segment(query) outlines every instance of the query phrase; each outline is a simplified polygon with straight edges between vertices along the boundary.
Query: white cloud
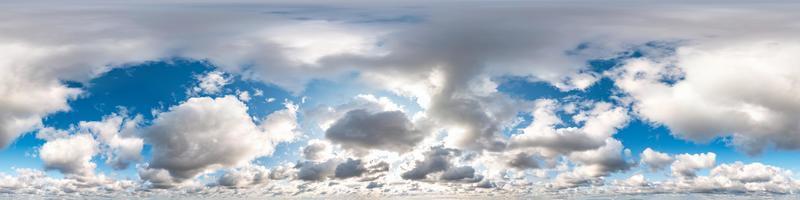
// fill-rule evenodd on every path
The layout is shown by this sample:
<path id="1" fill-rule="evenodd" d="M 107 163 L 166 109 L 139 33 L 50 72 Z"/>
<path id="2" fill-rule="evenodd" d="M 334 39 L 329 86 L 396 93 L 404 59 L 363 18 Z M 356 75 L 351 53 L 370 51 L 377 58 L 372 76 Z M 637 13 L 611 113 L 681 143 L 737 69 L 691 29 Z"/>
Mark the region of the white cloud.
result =
<path id="1" fill-rule="evenodd" d="M 705 169 L 713 167 L 715 164 L 716 158 L 716 154 L 712 152 L 700 154 L 683 154 L 675 155 L 675 161 L 672 163 L 671 168 L 673 176 L 681 178 L 692 178 L 696 176 L 696 172 L 701 169 Z"/>
<path id="2" fill-rule="evenodd" d="M 90 133 L 94 135 L 101 144 L 100 148 L 107 160 L 105 162 L 115 169 L 126 169 L 131 163 L 140 161 L 142 159 L 140 154 L 144 145 L 143 139 L 139 138 L 136 133 L 137 129 L 142 122 L 143 118 L 139 115 L 129 119 L 117 114 L 113 114 L 103 117 L 102 121 L 80 122 L 78 126 L 78 132 L 85 133 Z"/>
<path id="3" fill-rule="evenodd" d="M 241 166 L 258 157 L 271 155 L 278 143 L 291 140 L 293 135 L 296 106 L 287 103 L 287 109 L 270 114 L 263 123 L 259 125 L 255 124 L 247 113 L 247 106 L 232 96 L 227 96 L 213 99 L 206 97 L 193 98 L 158 115 L 152 126 L 147 129 L 144 135 L 146 141 L 153 146 L 153 157 L 148 167 L 155 170 L 164 169 L 168 174 L 163 171 L 155 171 L 151 174 L 161 177 L 168 175 L 175 180 L 165 182 L 181 182 L 207 172 L 225 167 Z M 146 178 L 155 176 L 142 176 Z"/>
<path id="4" fill-rule="evenodd" d="M 589 176 L 594 177 L 606 176 L 613 172 L 625 171 L 631 168 L 635 163 L 628 162 L 623 156 L 623 148 L 622 143 L 614 139 L 609 138 L 605 140 L 605 145 L 597 149 L 590 150 L 570 153 L 568 157 L 572 161 L 581 164 L 576 169 Z"/>
<path id="5" fill-rule="evenodd" d="M 21 198 L 36 197 L 61 198 L 98 197 L 104 196 L 106 197 L 123 198 L 137 195 L 135 191 L 139 186 L 135 181 L 129 180 L 116 180 L 101 174 L 96 177 L 88 179 L 58 178 L 49 177 L 44 171 L 34 169 L 22 168 L 14 169 L 15 174 L 11 175 L 0 173 L 0 192 L 7 196 L 13 196 Z"/>
<path id="6" fill-rule="evenodd" d="M 652 171 L 656 171 L 664 168 L 672 163 L 674 159 L 668 154 L 652 150 L 651 148 L 646 148 L 641 154 L 641 158 L 640 162 L 648 167 Z"/>
<path id="7" fill-rule="evenodd" d="M 556 127 L 565 124 L 558 115 L 562 105 L 555 100 L 546 99 L 536 101 L 534 110 L 532 111 L 533 121 L 530 125 L 522 130 L 522 134 L 514 135 L 511 138 L 511 148 L 534 149 L 544 156 L 549 157 L 568 154 L 572 152 L 596 149 L 606 144 L 607 139 L 611 137 L 620 128 L 626 125 L 629 119 L 628 118 L 626 108 L 614 106 L 609 103 L 601 102 L 589 104 L 588 109 L 582 110 L 572 116 L 573 120 L 581 126 L 573 127 Z"/>
<path id="8" fill-rule="evenodd" d="M 91 135 L 83 134 L 75 135 L 65 138 L 61 138 L 49 141 L 44 144 L 39 152 L 39 156 L 44 163 L 46 169 L 54 169 L 59 171 L 64 174 L 70 175 L 87 176 L 93 176 L 96 164 L 91 161 L 92 157 L 99 152 L 98 144 Z"/>
<path id="9" fill-rule="evenodd" d="M 237 91 L 237 96 L 241 101 L 246 102 L 250 101 L 251 97 L 249 92 L 247 91 Z"/>
<path id="10" fill-rule="evenodd" d="M 208 94 L 216 94 L 222 92 L 224 86 L 230 83 L 230 77 L 223 72 L 219 71 L 211 71 L 204 75 L 196 77 L 199 81 L 198 85 L 192 89 L 197 93 Z"/>
<path id="11" fill-rule="evenodd" d="M 800 43 L 793 41 L 771 41 L 767 39 L 758 39 L 716 44 L 698 44 L 679 46 L 673 55 L 655 55 L 648 57 L 628 60 L 612 74 L 617 86 L 632 96 L 634 100 L 634 107 L 639 115 L 652 122 L 665 125 L 670 129 L 673 135 L 694 141 L 705 142 L 715 138 L 732 136 L 732 144 L 750 154 L 757 154 L 769 147 L 781 149 L 800 149 L 800 138 L 796 135 L 800 130 L 796 124 L 800 117 L 795 114 L 800 108 L 800 103 L 794 100 L 800 98 L 795 91 L 800 89 L 796 82 L 800 81 L 800 70 L 796 68 L 800 61 L 795 55 L 800 51 Z M 671 79 L 674 83 L 663 81 Z"/>

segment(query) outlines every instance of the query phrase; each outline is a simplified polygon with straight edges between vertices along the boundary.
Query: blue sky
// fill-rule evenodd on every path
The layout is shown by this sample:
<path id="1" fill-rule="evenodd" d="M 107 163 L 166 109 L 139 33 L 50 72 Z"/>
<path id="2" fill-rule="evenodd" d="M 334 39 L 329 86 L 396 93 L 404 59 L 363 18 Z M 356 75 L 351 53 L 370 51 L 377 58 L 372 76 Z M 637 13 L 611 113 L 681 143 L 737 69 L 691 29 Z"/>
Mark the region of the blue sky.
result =
<path id="1" fill-rule="evenodd" d="M 700 3 L 623 3 L 617 7 L 595 3 L 532 2 L 404 3 L 226 3 L 214 1 L 202 3 L 114 3 L 92 6 L 81 4 L 60 8 L 60 4 L 13 3 L 23 9 L 0 8 L 0 51 L 8 61 L 0 61 L 0 108 L 0 197 L 26 196 L 79 197 L 155 197 L 235 195 L 239 197 L 349 195 L 484 195 L 488 194 L 572 196 L 682 194 L 760 195 L 791 196 L 800 190 L 800 183 L 792 172 L 800 171 L 800 161 L 793 159 L 800 149 L 800 121 L 798 51 L 795 5 L 735 3 L 720 8 Z"/>

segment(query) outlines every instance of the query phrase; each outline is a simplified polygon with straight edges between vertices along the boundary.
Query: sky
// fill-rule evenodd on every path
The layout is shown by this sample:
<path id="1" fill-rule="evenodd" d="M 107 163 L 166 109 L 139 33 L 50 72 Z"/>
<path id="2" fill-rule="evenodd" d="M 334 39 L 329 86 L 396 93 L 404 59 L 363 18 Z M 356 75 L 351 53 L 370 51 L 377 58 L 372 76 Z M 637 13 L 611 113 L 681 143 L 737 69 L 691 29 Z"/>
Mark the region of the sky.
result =
<path id="1" fill-rule="evenodd" d="M 0 197 L 101 198 L 321 198 L 333 197 L 394 198 L 415 197 L 462 198 L 511 197 L 540 198 L 637 198 L 674 199 L 797 198 L 800 144 L 800 19 L 797 3 L 780 1 L 672 2 L 638 1 L 580 1 L 575 1 L 303 2 L 77 1 L 7 2 L 0 6 L 0 176 Z"/>

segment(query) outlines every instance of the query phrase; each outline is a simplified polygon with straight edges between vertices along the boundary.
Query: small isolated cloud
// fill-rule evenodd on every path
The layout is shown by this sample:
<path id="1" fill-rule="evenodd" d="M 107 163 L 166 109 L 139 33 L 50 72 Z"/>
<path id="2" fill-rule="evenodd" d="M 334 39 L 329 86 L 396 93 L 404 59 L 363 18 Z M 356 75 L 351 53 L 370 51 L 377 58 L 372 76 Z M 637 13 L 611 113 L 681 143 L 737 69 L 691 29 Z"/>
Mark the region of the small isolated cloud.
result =
<path id="1" fill-rule="evenodd" d="M 197 86 L 193 88 L 193 92 L 204 94 L 216 94 L 222 91 L 224 86 L 230 83 L 230 78 L 224 72 L 218 71 L 211 71 L 204 75 L 198 76 L 197 78 L 199 82 Z"/>
<path id="2" fill-rule="evenodd" d="M 640 162 L 648 167 L 652 171 L 656 171 L 664 168 L 668 166 L 672 163 L 674 159 L 668 154 L 652 150 L 651 148 L 646 148 L 640 155 L 641 159 Z"/>

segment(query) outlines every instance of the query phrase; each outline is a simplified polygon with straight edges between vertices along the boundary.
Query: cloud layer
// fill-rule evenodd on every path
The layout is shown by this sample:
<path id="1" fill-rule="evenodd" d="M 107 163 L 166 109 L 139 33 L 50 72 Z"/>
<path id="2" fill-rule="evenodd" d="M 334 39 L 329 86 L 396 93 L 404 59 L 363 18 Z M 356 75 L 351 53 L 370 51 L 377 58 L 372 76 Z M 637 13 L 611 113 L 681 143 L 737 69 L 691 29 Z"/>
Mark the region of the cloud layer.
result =
<path id="1" fill-rule="evenodd" d="M 734 2 L 721 8 L 704 4 L 638 3 L 588 4 L 508 2 L 490 5 L 484 2 L 452 3 L 345 3 L 338 5 L 315 3 L 141 3 L 105 3 L 96 6 L 28 3 L 12 3 L 20 9 L 0 8 L 0 22 L 0 99 L 0 149 L 7 148 L 24 135 L 36 133 L 36 140 L 45 141 L 31 155 L 42 161 L 44 170 L 17 168 L 13 174 L 0 173 L 0 194 L 23 195 L 163 197 L 231 195 L 288 196 L 343 194 L 555 194 L 680 193 L 684 192 L 792 194 L 800 187 L 789 169 L 758 162 L 729 162 L 716 152 L 675 152 L 666 145 L 627 140 L 619 133 L 635 122 L 667 129 L 672 138 L 704 145 L 724 145 L 753 156 L 775 151 L 800 149 L 800 67 L 796 6 Z M 201 62 L 213 69 L 192 76 L 197 81 L 185 87 L 186 99 L 177 99 L 178 104 L 128 110 L 124 108 L 83 121 L 48 124 L 48 117 L 60 112 L 73 112 L 70 102 L 89 96 L 90 81 L 114 69 L 179 58 Z M 526 83 L 545 85 L 559 95 L 544 95 L 535 87 L 523 88 L 526 97 L 504 89 L 504 81 L 518 79 Z M 282 101 L 257 88 L 241 89 L 251 83 L 274 86 L 299 99 Z M 134 165 L 136 169 L 130 180 L 103 171 L 123 172 Z M 64 178 L 49 177 L 45 170 L 59 171 Z M 310 86 L 322 83 L 324 91 Z M 650 180 L 655 173 L 665 179 Z"/>

